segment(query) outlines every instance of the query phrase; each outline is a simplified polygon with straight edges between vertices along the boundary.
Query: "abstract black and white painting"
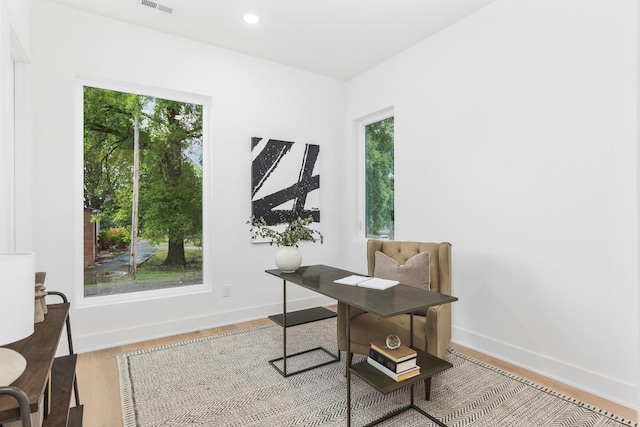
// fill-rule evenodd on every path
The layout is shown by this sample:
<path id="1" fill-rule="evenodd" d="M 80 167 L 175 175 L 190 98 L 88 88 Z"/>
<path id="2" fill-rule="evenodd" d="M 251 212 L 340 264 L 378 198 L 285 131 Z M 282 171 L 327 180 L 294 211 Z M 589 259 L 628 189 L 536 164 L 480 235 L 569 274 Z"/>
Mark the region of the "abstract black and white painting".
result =
<path id="1" fill-rule="evenodd" d="M 319 145 L 256 137 L 251 139 L 252 173 L 252 216 L 264 218 L 267 224 L 277 230 L 283 230 L 290 221 L 300 218 L 313 217 L 312 228 L 319 230 L 320 216 L 320 204 Z"/>

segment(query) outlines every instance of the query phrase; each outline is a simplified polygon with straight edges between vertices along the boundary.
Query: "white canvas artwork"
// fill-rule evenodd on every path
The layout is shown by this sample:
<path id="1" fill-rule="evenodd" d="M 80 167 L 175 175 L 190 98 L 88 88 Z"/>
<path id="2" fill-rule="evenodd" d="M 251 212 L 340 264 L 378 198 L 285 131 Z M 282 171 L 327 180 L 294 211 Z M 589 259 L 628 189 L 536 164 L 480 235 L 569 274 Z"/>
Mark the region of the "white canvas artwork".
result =
<path id="1" fill-rule="evenodd" d="M 304 218 L 313 217 L 312 228 L 319 230 L 320 216 L 320 202 L 319 145 L 310 144 L 257 137 L 253 137 L 251 143 L 252 167 L 252 215 L 258 218 L 262 217 L 268 225 L 277 230 L 284 230 L 289 222 L 299 217 Z M 268 240 L 256 238 L 254 242 L 263 242 Z"/>

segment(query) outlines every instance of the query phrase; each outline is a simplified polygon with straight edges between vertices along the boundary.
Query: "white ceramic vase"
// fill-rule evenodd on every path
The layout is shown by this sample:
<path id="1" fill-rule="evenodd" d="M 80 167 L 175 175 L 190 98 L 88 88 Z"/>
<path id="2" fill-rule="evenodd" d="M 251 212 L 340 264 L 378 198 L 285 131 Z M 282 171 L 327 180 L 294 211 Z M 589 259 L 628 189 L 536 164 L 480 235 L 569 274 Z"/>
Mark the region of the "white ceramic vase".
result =
<path id="1" fill-rule="evenodd" d="M 299 268 L 302 262 L 302 256 L 300 252 L 297 247 L 293 246 L 283 246 L 278 249 L 275 256 L 275 261 L 276 265 L 281 271 L 285 273 L 289 273 L 293 272 Z"/>

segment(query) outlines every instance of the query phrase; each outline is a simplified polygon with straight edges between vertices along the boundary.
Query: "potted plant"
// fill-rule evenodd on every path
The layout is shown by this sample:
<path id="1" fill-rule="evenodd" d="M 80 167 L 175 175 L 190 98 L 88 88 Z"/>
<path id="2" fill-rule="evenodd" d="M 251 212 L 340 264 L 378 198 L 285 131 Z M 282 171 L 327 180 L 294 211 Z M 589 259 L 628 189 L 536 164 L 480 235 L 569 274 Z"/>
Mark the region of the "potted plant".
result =
<path id="1" fill-rule="evenodd" d="M 275 261 L 278 268 L 284 272 L 293 272 L 302 264 L 302 256 L 300 252 L 297 248 L 300 241 L 309 241 L 316 242 L 316 235 L 323 244 L 323 236 L 319 231 L 308 227 L 314 219 L 310 216 L 304 220 L 300 217 L 289 223 L 284 231 L 278 231 L 268 226 L 263 217 L 257 218 L 253 215 L 247 223 L 251 225 L 250 231 L 252 234 L 252 239 L 259 237 L 270 239 L 270 245 L 275 244 L 280 247 L 276 254 Z"/>

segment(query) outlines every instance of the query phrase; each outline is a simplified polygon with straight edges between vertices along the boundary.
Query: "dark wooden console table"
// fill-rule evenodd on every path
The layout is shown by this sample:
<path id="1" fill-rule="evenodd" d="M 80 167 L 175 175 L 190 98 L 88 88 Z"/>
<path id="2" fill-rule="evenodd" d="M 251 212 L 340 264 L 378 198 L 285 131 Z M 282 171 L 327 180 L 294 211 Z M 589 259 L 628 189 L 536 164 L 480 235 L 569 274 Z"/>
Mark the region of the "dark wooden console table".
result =
<path id="1" fill-rule="evenodd" d="M 365 361 L 349 366 L 351 358 L 350 339 L 350 308 L 355 307 L 384 318 L 402 314 L 411 313 L 410 332 L 411 339 L 410 346 L 413 346 L 413 312 L 435 306 L 455 302 L 458 298 L 400 284 L 385 290 L 378 290 L 334 283 L 334 280 L 343 278 L 356 273 L 323 265 L 304 266 L 292 273 L 283 273 L 279 270 L 267 270 L 266 272 L 282 279 L 329 297 L 346 304 L 347 332 L 347 426 L 351 427 L 351 374 L 356 375 L 383 394 L 387 394 L 404 387 L 411 386 L 410 404 L 366 425 L 372 426 L 412 408 L 441 426 L 447 426 L 414 404 L 414 388 L 415 384 L 451 367 L 450 363 L 418 349 L 418 363 L 421 368 L 421 374 L 405 381 L 397 382 L 376 370 Z"/>
<path id="2" fill-rule="evenodd" d="M 30 414 L 43 410 L 43 427 L 82 426 L 83 407 L 79 402 L 75 377 L 76 355 L 73 351 L 70 335 L 68 316 L 70 305 L 63 296 L 64 303 L 47 305 L 48 311 L 43 322 L 36 323 L 32 335 L 20 341 L 4 346 L 18 352 L 27 360 L 27 366 L 25 372 L 10 386 L 24 393 L 28 399 Z M 19 419 L 21 415 L 18 403 L 14 397 L 4 394 L 0 396 L 0 424 Z M 55 355 L 61 335 L 66 324 L 71 354 L 56 358 Z M 75 406 L 70 408 L 72 394 L 75 389 Z"/>

